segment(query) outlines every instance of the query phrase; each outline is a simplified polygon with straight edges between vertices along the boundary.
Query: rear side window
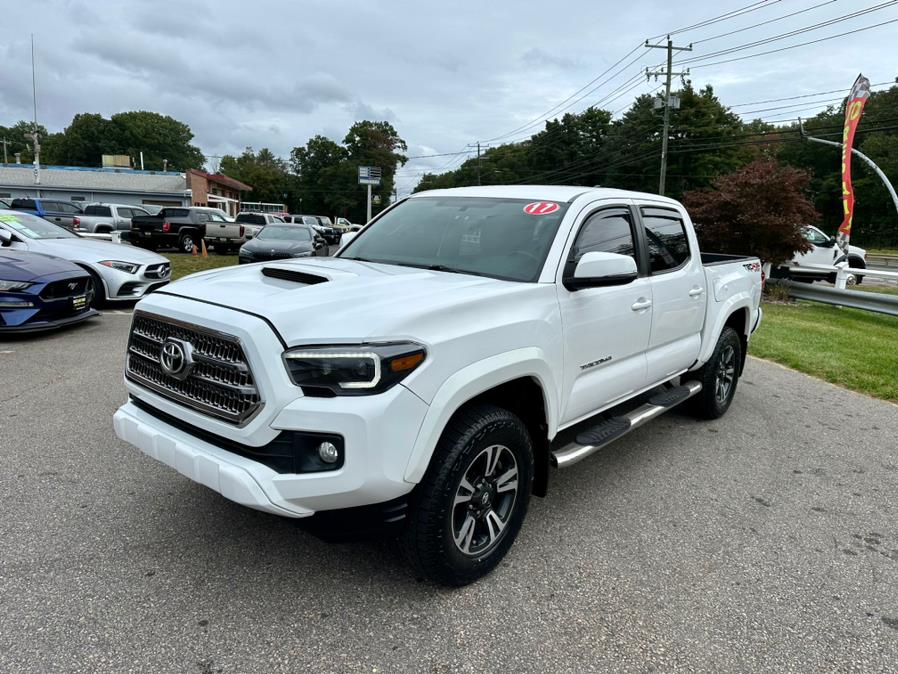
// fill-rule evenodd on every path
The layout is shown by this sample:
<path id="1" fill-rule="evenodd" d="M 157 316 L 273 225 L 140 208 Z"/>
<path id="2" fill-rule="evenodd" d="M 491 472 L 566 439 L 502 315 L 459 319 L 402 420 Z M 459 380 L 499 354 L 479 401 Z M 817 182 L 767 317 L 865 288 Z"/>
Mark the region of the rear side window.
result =
<path id="1" fill-rule="evenodd" d="M 680 216 L 676 211 L 654 208 L 642 208 L 642 215 L 646 237 L 650 263 L 650 268 L 653 273 L 658 273 L 678 268 L 684 264 L 690 257 L 689 244 L 684 224 Z"/>
<path id="2" fill-rule="evenodd" d="M 34 199 L 13 199 L 11 204 L 13 208 L 19 208 L 23 209 L 36 210 L 36 205 Z"/>
<path id="3" fill-rule="evenodd" d="M 97 216 L 111 216 L 111 209 L 107 206 L 90 205 L 84 208 L 84 215 Z M 120 213 L 124 209 L 119 209 Z"/>
<path id="4" fill-rule="evenodd" d="M 586 252 L 605 252 L 626 255 L 635 258 L 635 248 L 632 227 L 632 219 L 629 210 L 625 208 L 612 208 L 602 210 L 588 217 L 581 228 L 571 252 L 572 261 L 578 261 Z"/>
<path id="5" fill-rule="evenodd" d="M 55 202 L 56 210 L 63 213 L 70 214 L 81 214 L 81 208 L 73 203 L 59 202 Z"/>

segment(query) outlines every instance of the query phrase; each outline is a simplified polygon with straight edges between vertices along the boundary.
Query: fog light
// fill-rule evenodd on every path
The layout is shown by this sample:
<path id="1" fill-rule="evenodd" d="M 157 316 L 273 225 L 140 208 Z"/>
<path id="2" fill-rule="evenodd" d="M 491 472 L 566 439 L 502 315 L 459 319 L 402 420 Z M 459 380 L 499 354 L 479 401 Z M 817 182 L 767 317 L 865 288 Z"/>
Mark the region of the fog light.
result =
<path id="1" fill-rule="evenodd" d="M 329 464 L 337 462 L 339 458 L 339 453 L 337 447 L 330 442 L 324 441 L 318 447 L 319 458 L 324 462 Z"/>

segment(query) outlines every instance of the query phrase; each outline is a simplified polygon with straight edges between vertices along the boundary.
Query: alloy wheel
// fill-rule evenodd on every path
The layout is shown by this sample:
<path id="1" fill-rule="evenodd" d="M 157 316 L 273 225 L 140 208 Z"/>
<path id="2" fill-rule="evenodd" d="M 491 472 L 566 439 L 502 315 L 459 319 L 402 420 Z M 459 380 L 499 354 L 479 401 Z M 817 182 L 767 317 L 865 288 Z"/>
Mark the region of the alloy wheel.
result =
<path id="1" fill-rule="evenodd" d="M 719 404 L 725 404 L 729 397 L 733 389 L 735 379 L 736 359 L 736 355 L 734 347 L 728 344 L 724 347 L 719 358 L 716 370 L 715 391 L 715 395 L 716 399 Z"/>
<path id="2" fill-rule="evenodd" d="M 489 551 L 499 543 L 512 516 L 518 491 L 518 466 L 514 455 L 510 449 L 503 445 L 490 445 L 477 454 L 465 471 L 456 490 L 451 517 L 453 539 L 458 550 L 466 556 L 479 556 Z"/>

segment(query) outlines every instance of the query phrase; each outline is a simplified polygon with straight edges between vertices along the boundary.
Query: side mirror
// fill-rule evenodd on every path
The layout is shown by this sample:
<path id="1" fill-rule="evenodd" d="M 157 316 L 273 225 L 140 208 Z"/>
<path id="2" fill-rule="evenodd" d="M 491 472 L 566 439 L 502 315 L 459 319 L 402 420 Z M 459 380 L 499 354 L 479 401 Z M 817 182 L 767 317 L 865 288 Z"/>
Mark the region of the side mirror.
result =
<path id="1" fill-rule="evenodd" d="M 11 233 L 3 229 L 0 229 L 0 247 L 4 247 L 10 245 L 11 241 L 12 241 L 12 237 Z"/>
<path id="2" fill-rule="evenodd" d="M 586 288 L 629 284 L 639 276 L 635 260 L 629 256 L 605 252 L 588 252 L 583 255 L 577 263 L 570 275 L 566 273 L 562 284 L 569 290 L 574 291 Z"/>
<path id="3" fill-rule="evenodd" d="M 340 241 L 340 245 L 341 247 L 346 245 L 350 242 L 357 236 L 357 232 L 346 232 L 341 235 Z"/>
<path id="4" fill-rule="evenodd" d="M 831 236 L 827 244 L 827 247 L 831 247 L 835 246 L 837 242 L 837 238 L 835 236 Z"/>

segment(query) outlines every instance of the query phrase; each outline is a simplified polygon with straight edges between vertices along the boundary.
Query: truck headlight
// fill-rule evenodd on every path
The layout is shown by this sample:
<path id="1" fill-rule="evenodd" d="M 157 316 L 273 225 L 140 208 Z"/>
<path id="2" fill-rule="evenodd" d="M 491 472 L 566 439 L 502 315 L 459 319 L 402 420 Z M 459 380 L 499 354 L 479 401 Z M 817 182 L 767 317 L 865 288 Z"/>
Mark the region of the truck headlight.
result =
<path id="1" fill-rule="evenodd" d="M 411 342 L 369 344 L 346 346 L 319 346 L 294 348 L 284 353 L 284 360 L 291 378 L 296 385 L 302 388 L 306 395 L 319 396 L 346 395 L 369 395 L 385 391 L 403 379 L 421 364 L 426 356 L 426 350 L 421 345 Z"/>
<path id="2" fill-rule="evenodd" d="M 116 270 L 131 274 L 136 274 L 140 267 L 140 265 L 114 260 L 108 260 L 102 261 L 99 264 L 112 268 Z"/>
<path id="3" fill-rule="evenodd" d="M 30 287 L 34 283 L 21 281 L 0 280 L 0 291 L 23 291 Z"/>

